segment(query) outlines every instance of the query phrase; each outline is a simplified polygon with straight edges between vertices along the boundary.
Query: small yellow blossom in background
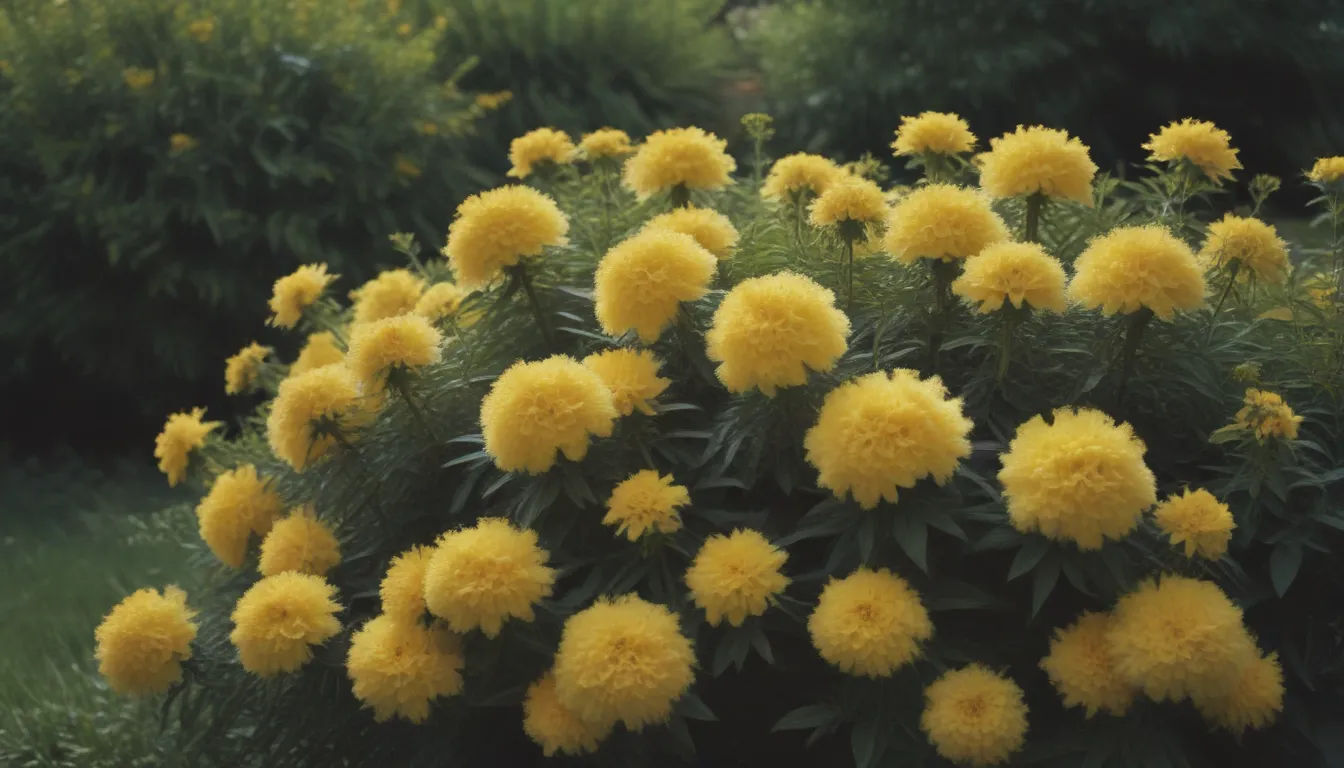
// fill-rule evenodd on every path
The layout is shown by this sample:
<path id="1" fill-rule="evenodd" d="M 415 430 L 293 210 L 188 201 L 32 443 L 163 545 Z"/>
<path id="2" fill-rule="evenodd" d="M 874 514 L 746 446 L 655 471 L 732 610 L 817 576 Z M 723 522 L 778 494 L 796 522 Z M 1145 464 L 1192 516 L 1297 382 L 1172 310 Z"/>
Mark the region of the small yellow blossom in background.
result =
<path id="1" fill-rule="evenodd" d="M 404 38 L 410 36 L 413 31 L 412 25 L 404 22 L 397 26 L 396 30 L 398 35 Z"/>
<path id="2" fill-rule="evenodd" d="M 174 487 L 185 479 L 191 453 L 204 445 L 207 437 L 212 431 L 222 426 L 222 422 L 204 422 L 205 408 L 195 408 L 189 412 L 176 413 L 169 416 L 162 431 L 156 438 L 154 455 L 158 461 L 158 468 L 166 475 L 170 486 Z"/>
<path id="3" fill-rule="evenodd" d="M 1334 156 L 1317 159 L 1307 174 L 1308 180 L 1323 184 L 1331 184 L 1344 179 L 1344 156 Z"/>
<path id="4" fill-rule="evenodd" d="M 481 518 L 474 526 L 444 534 L 436 545 L 425 572 L 425 601 L 430 613 L 446 621 L 454 632 L 463 633 L 478 629 L 487 637 L 496 637 L 510 617 L 529 623 L 534 619 L 533 605 L 551 595 L 556 576 L 554 569 L 547 567 L 548 553 L 539 547 L 537 533 L 529 529 L 519 529 L 503 518 Z"/>
<path id="5" fill-rule="evenodd" d="M 440 134 L 440 127 L 436 122 L 425 120 L 415 121 L 415 128 L 418 133 L 425 136 L 433 136 Z"/>
<path id="6" fill-rule="evenodd" d="M 1191 490 L 1187 489 L 1180 495 L 1172 495 L 1155 508 L 1154 517 L 1157 526 L 1168 535 L 1173 546 L 1183 545 L 1186 557 L 1198 556 L 1213 560 L 1220 558 L 1225 554 L 1232 535 L 1232 531 L 1236 526 L 1229 508 L 1205 489 Z"/>
<path id="7" fill-rule="evenodd" d="M 591 132 L 582 136 L 579 144 L 579 148 L 586 159 L 591 160 L 602 158 L 622 158 L 632 154 L 635 150 L 628 134 L 624 131 L 608 127 Z"/>
<path id="8" fill-rule="evenodd" d="M 612 336 L 620 336 L 633 329 L 644 344 L 652 344 L 674 320 L 683 302 L 694 301 L 706 295 L 718 267 L 717 259 L 691 236 L 659 228 L 644 230 L 611 248 L 602 258 L 596 268 L 594 298 L 596 316 L 604 332 Z"/>
<path id="9" fill-rule="evenodd" d="M 417 373 L 426 366 L 439 362 L 441 357 L 442 334 L 420 314 L 404 314 L 356 325 L 353 329 L 346 358 L 349 368 L 364 386 L 365 392 L 376 391 L 385 379 L 395 371 L 405 371 Z"/>
<path id="10" fill-rule="evenodd" d="M 475 98 L 475 104 L 479 107 L 486 110 L 493 110 L 498 109 L 512 100 L 513 96 L 512 92 L 508 90 L 490 93 L 484 93 L 478 94 Z"/>
<path id="11" fill-rule="evenodd" d="M 426 319 L 431 323 L 438 323 L 457 314 L 459 307 L 468 294 L 452 282 L 440 282 L 434 284 L 427 289 L 419 299 L 414 309 L 415 313 Z"/>
<path id="12" fill-rule="evenodd" d="M 552 198 L 530 187 L 514 185 L 497 188 L 469 197 L 458 207 L 455 219 L 451 224 L 443 253 L 448 258 L 458 285 L 467 291 L 482 288 L 497 279 L 504 268 L 519 264 L 523 258 L 539 258 L 545 248 L 565 245 L 570 223 Z"/>
<path id="13" fill-rule="evenodd" d="M 633 594 L 614 598 L 602 598 L 566 620 L 554 662 L 556 693 L 560 703 L 593 728 L 621 720 L 629 731 L 640 731 L 647 725 L 663 723 L 671 716 L 672 706 L 689 688 L 694 679 L 695 654 L 690 640 L 682 634 L 677 615 L 662 605 L 650 603 Z"/>
<path id="14" fill-rule="evenodd" d="M 298 670 L 312 659 L 312 646 L 321 645 L 339 633 L 341 626 L 336 614 L 342 609 L 336 601 L 337 589 L 321 577 L 289 571 L 257 580 L 239 599 L 232 614 L 234 628 L 229 637 L 245 670 L 261 677 L 269 677 Z"/>
<path id="15" fill-rule="evenodd" d="M 1201 715 L 1210 723 L 1238 735 L 1249 729 L 1260 729 L 1272 723 L 1283 709 L 1284 687 L 1282 669 L 1275 654 L 1259 655 L 1241 664 L 1233 687 L 1223 695 L 1209 697 L 1195 696 L 1193 701 Z"/>
<path id="16" fill-rule="evenodd" d="M 847 176 L 828 185 L 809 206 L 809 221 L 814 227 L 837 226 L 849 223 L 862 224 L 872 224 L 880 222 L 888 215 L 888 207 L 881 189 L 876 183 L 858 176 Z"/>
<path id="17" fill-rule="evenodd" d="M 688 235 L 694 238 L 699 245 L 721 260 L 729 258 L 739 238 L 739 234 L 728 218 L 715 210 L 689 207 L 682 207 L 656 216 L 645 225 L 645 229 L 662 229 Z"/>
<path id="18" fill-rule="evenodd" d="M 326 331 L 322 331 L 310 335 L 289 370 L 289 376 L 295 376 L 310 370 L 343 362 L 345 354 L 338 344 L 333 333 Z"/>
<path id="19" fill-rule="evenodd" d="M 797 194 L 808 193 L 814 196 L 823 193 L 832 185 L 846 178 L 847 174 L 829 158 L 808 153 L 796 153 L 781 158 L 773 164 L 763 183 L 760 194 L 766 199 L 784 201 Z"/>
<path id="20" fill-rule="evenodd" d="M 14 69 L 10 61 L 4 59 L 0 59 L 0 75 L 8 75 Z"/>
<path id="21" fill-rule="evenodd" d="M 610 733 L 613 722 L 593 723 L 582 719 L 560 701 L 556 688 L 555 677 L 551 671 L 528 687 L 523 704 L 523 727 L 526 734 L 541 747 L 546 758 L 553 756 L 558 752 L 570 755 L 577 755 L 596 751 L 601 743 Z"/>
<path id="22" fill-rule="evenodd" d="M 1295 414 L 1278 393 L 1251 388 L 1247 390 L 1244 396 L 1244 407 L 1237 412 L 1235 419 L 1236 426 L 1253 432 L 1259 441 L 1279 438 L 1293 440 L 1297 438 L 1299 426 L 1303 418 Z"/>
<path id="23" fill-rule="evenodd" d="M 349 296 L 353 301 L 353 323 L 358 325 L 407 314 L 413 312 L 425 288 L 424 280 L 404 268 L 382 271 L 378 276 L 350 292 Z"/>
<path id="24" fill-rule="evenodd" d="M 1009 239 L 1010 234 L 1004 221 L 993 210 L 987 197 L 979 191 L 948 184 L 931 184 L 916 189 L 903 196 L 889 212 L 883 244 L 888 253 L 902 263 L 910 265 L 922 258 L 950 261 L 963 260 L 980 252 L 988 246 Z"/>
<path id="25" fill-rule="evenodd" d="M 175 133 L 170 136 L 169 146 L 171 154 L 175 155 L 184 153 L 192 150 L 198 147 L 199 143 L 197 139 L 186 133 Z"/>
<path id="26" fill-rule="evenodd" d="M 129 67 L 122 70 L 122 74 L 123 80 L 128 87 L 135 91 L 141 91 L 150 87 L 154 84 L 156 77 L 154 70 L 136 67 Z"/>
<path id="27" fill-rule="evenodd" d="M 252 389 L 258 377 L 258 370 L 272 350 L 257 343 L 253 342 L 226 360 L 225 373 L 225 392 L 229 395 L 236 395 Z"/>
<path id="28" fill-rule="evenodd" d="M 411 179 L 419 177 L 422 173 L 421 168 L 408 158 L 401 154 L 397 154 L 394 159 L 394 164 L 393 168 L 396 173 L 404 178 Z"/>
<path id="29" fill-rule="evenodd" d="M 200 535 L 211 551 L 222 563 L 234 569 L 242 568 L 250 539 L 253 535 L 264 539 L 272 529 L 274 522 L 283 512 L 284 504 L 267 479 L 259 475 L 252 464 L 245 464 L 217 476 L 208 492 L 197 505 L 196 510 Z"/>
<path id="30" fill-rule="evenodd" d="M 922 654 L 921 644 L 932 637 L 934 628 L 919 596 L 905 580 L 886 569 L 874 570 L 861 568 L 843 579 L 831 578 L 820 594 L 816 608 L 808 619 L 808 628 L 813 644 L 824 659 L 849 674 L 874 678 L 887 677 Z"/>
<path id="31" fill-rule="evenodd" d="M 733 626 L 741 626 L 748 616 L 761 616 L 791 581 L 781 572 L 788 554 L 770 542 L 756 530 L 736 529 L 726 536 L 719 534 L 712 535 L 705 540 L 685 573 L 685 582 L 696 605 L 705 611 L 707 623 L 717 625 L 726 622 Z"/>
<path id="32" fill-rule="evenodd" d="M 1305 291 L 1308 297 L 1317 308 L 1328 312 L 1334 310 L 1337 304 L 1338 287 L 1333 276 L 1324 272 L 1319 272 L 1307 279 L 1304 284 Z"/>
<path id="33" fill-rule="evenodd" d="M 1190 247 L 1164 227 L 1156 225 L 1118 227 L 1093 239 L 1074 263 L 1075 273 L 1068 290 L 1071 299 L 1089 309 L 1100 308 L 1104 315 L 1127 314 L 1147 308 L 1162 320 L 1172 321 L 1175 311 L 1192 311 L 1204 305 L 1206 285 L 1203 270 Z"/>
<path id="34" fill-rule="evenodd" d="M 435 30 L 441 32 L 447 29 L 449 25 L 449 21 L 447 17 L 443 15 L 439 15 L 434 18 L 432 23 Z"/>
<path id="35" fill-rule="evenodd" d="M 1170 123 L 1155 134 L 1150 135 L 1149 141 L 1141 146 L 1150 152 L 1149 160 L 1173 163 L 1185 160 L 1196 166 L 1211 180 L 1232 179 L 1232 171 L 1242 168 L 1237 158 L 1238 150 L 1231 147 L 1229 134 L 1209 122 L 1186 118 L 1180 121 Z"/>
<path id="36" fill-rule="evenodd" d="M 807 461 L 819 471 L 818 485 L 831 490 L 841 500 L 850 492 L 861 507 L 872 510 L 881 499 L 896 504 L 899 487 L 912 488 L 921 478 L 930 477 L 940 485 L 951 478 L 961 459 L 971 453 L 969 435 L 973 423 L 964 415 L 961 398 L 952 398 L 938 375 L 921 380 L 917 372 L 907 368 L 889 372 L 875 372 L 852 379 L 827 394 L 814 425 L 804 439 Z"/>
<path id="37" fill-rule="evenodd" d="M 301 472 L 312 462 L 322 458 L 336 443 L 335 432 L 348 440 L 349 430 L 366 422 L 369 415 L 363 404 L 358 382 L 345 365 L 329 365 L 291 376 L 281 382 L 266 424 L 268 441 L 275 455 Z"/>
<path id="38" fill-rule="evenodd" d="M 276 522 L 262 542 L 258 569 L 262 576 L 270 576 L 289 570 L 323 577 L 341 562 L 339 542 L 330 528 L 316 517 L 309 508 L 299 508 L 285 518 Z"/>
<path id="39" fill-rule="evenodd" d="M 148 695 L 164 693 L 182 678 L 181 662 L 192 657 L 191 643 L 196 637 L 195 612 L 187 606 L 185 592 L 170 585 L 161 592 L 149 588 L 141 589 L 124 598 L 105 616 L 95 631 L 95 657 L 99 663 L 99 672 L 114 692 L 125 695 Z"/>
<path id="40" fill-rule="evenodd" d="M 1021 688 L 1010 679 L 998 675 L 982 665 L 972 664 L 963 668 L 947 671 L 925 690 L 926 705 L 920 723 L 939 755 L 954 762 L 969 766 L 990 766 L 1005 762 L 1024 745 L 1027 728 L 1027 709 Z"/>
<path id="41" fill-rule="evenodd" d="M 425 577 L 434 548 L 427 546 L 415 546 L 393 558 L 380 584 L 379 590 L 382 613 L 400 619 L 419 621 L 427 610 L 424 593 Z"/>
<path id="42" fill-rule="evenodd" d="M 200 18 L 189 23 L 186 28 L 187 34 L 201 43 L 207 43 L 213 38 L 216 27 L 216 20 L 212 17 Z"/>
<path id="43" fill-rule="evenodd" d="M 327 264 L 321 263 L 300 266 L 295 272 L 276 280 L 269 303 L 272 314 L 268 324 L 283 328 L 293 328 L 303 316 L 303 312 L 321 297 L 329 284 L 340 276 L 327 273 Z"/>
<path id="44" fill-rule="evenodd" d="M 706 337 L 708 359 L 719 363 L 715 373 L 729 391 L 739 393 L 758 387 L 769 398 L 780 388 L 806 384 L 809 371 L 830 372 L 847 349 L 850 324 L 846 315 L 835 306 L 835 295 L 830 291 L 806 276 L 785 272 L 744 280 L 729 291 L 716 310 Z"/>
<path id="45" fill-rule="evenodd" d="M 1091 206 L 1092 200 L 1092 181 L 1098 169 L 1090 158 L 1088 147 L 1078 139 L 1069 137 L 1066 131 L 1049 129 L 1041 126 L 1027 127 L 1019 126 L 1014 132 L 990 140 L 990 150 L 975 157 L 980 168 L 980 187 L 994 198 L 1006 198 L 1040 194 L 1047 197 L 1073 201 Z"/>
<path id="46" fill-rule="evenodd" d="M 1105 613 L 1085 612 L 1069 627 L 1056 629 L 1050 644 L 1049 654 L 1041 661 L 1040 666 L 1046 673 L 1067 707 L 1083 707 L 1088 718 L 1102 711 L 1120 717 L 1128 711 L 1137 693 L 1136 688 L 1116 671 L 1107 640 L 1112 617 Z"/>
<path id="47" fill-rule="evenodd" d="M 1155 477 L 1142 458 L 1147 448 L 1127 423 L 1118 423 L 1100 410 L 1085 409 L 1057 409 L 1050 424 L 1039 414 L 1020 426 L 1001 460 L 1002 468 L 998 474 L 1013 527 L 1022 532 L 1037 531 L 1052 539 L 1073 541 L 1083 550 L 1100 549 L 1104 538 L 1121 539 L 1136 527 L 1145 511 L 1156 503 Z"/>
<path id="48" fill-rule="evenodd" d="M 1234 380 L 1249 383 L 1254 383 L 1259 382 L 1262 374 L 1261 367 L 1258 362 L 1252 361 L 1241 363 L 1234 367 L 1231 374 Z"/>
<path id="49" fill-rule="evenodd" d="M 1254 218 L 1244 218 L 1227 213 L 1222 220 L 1209 224 L 1207 237 L 1199 255 L 1210 267 L 1219 268 L 1234 264 L 1240 269 L 1247 269 L 1260 281 L 1271 284 L 1279 284 L 1285 281 L 1291 269 L 1288 253 L 1288 244 L 1280 238 L 1274 226 Z"/>
<path id="50" fill-rule="evenodd" d="M 556 129 L 544 127 L 529 132 L 512 140 L 508 156 L 513 166 L 506 175 L 516 178 L 523 179 L 540 170 L 559 165 L 570 164 L 576 155 L 576 147 L 568 134 Z"/>
<path id="51" fill-rule="evenodd" d="M 713 190 L 720 189 L 732 183 L 731 173 L 736 169 L 736 162 L 726 151 L 727 142 L 699 128 L 689 127 L 658 131 L 648 136 L 624 164 L 622 183 L 641 199 L 679 187 L 688 190 Z"/>
<path id="52" fill-rule="evenodd" d="M 903 116 L 891 147 L 895 156 L 912 156 L 924 154 L 955 155 L 971 152 L 977 140 L 966 121 L 956 114 L 927 111 L 915 116 Z"/>
<path id="53" fill-rule="evenodd" d="M 518 361 L 498 377 L 481 403 L 480 420 L 486 451 L 502 471 L 539 474 L 555 465 L 557 451 L 572 461 L 581 461 L 587 453 L 590 437 L 610 437 L 618 414 L 611 392 L 596 373 L 570 357 L 557 355 L 535 362 Z"/>
<path id="54" fill-rule="evenodd" d="M 655 415 L 654 400 L 665 391 L 671 380 L 657 376 L 662 364 L 651 351 L 626 348 L 620 348 L 592 354 L 581 360 L 583 365 L 598 375 L 611 394 L 615 408 L 623 416 L 631 415 L 636 409 L 646 415 Z"/>
<path id="55" fill-rule="evenodd" d="M 1007 303 L 1020 310 L 1024 305 L 1032 309 L 1064 313 L 1067 307 L 1065 288 L 1067 277 L 1062 263 L 1047 254 L 1043 247 L 1034 243 L 1001 242 L 989 246 L 966 260 L 961 274 L 951 285 L 953 293 L 974 305 L 978 313 L 989 313 L 999 310 Z"/>
<path id="56" fill-rule="evenodd" d="M 656 470 L 641 470 L 617 485 L 608 500 L 602 523 L 617 528 L 617 534 L 624 534 L 632 543 L 648 532 L 667 534 L 673 533 L 680 529 L 682 524 L 678 510 L 690 503 L 689 491 L 684 487 L 674 484 L 672 475 L 660 476 Z"/>
<path id="57" fill-rule="evenodd" d="M 427 627 L 417 621 L 381 615 L 366 623 L 351 636 L 346 665 L 355 697 L 374 710 L 375 721 L 383 722 L 393 717 L 402 717 L 413 723 L 422 723 L 428 718 L 431 704 L 436 698 L 457 695 L 463 688 L 462 670 L 465 662 L 457 641 L 446 628 L 439 626 Z"/>

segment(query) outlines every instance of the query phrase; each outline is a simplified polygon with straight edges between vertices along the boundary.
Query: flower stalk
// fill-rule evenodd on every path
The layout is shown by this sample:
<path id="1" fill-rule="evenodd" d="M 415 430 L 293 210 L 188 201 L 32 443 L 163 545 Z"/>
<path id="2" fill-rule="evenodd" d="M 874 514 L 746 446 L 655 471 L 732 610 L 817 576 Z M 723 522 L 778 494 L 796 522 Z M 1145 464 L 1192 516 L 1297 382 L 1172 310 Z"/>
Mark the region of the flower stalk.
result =
<path id="1" fill-rule="evenodd" d="M 940 353 L 944 332 L 956 302 L 950 288 L 958 274 L 959 266 L 956 262 L 942 259 L 932 259 L 929 264 L 933 279 L 934 299 L 934 308 L 931 326 L 929 343 L 931 372 L 936 373 L 939 367 Z"/>
<path id="2" fill-rule="evenodd" d="M 1134 366 L 1138 349 L 1144 332 L 1155 314 L 1149 309 L 1145 307 L 1126 316 L 1124 323 L 1125 335 L 1121 358 L 1121 368 L 1117 391 L 1117 404 L 1122 404 L 1127 392 L 1127 388 Z"/>
<path id="3" fill-rule="evenodd" d="M 1210 322 L 1206 342 L 1206 346 L 1212 342 L 1217 323 L 1218 317 L 1227 299 L 1232 291 L 1241 267 L 1241 260 L 1232 260 L 1229 265 L 1227 284 L 1222 292 L 1210 318 Z"/>
<path id="4" fill-rule="evenodd" d="M 554 338 L 548 321 L 542 308 L 529 273 L 522 262 L 509 268 L 510 275 L 522 289 L 531 310 L 537 322 L 540 334 L 547 351 L 555 351 Z"/>
<path id="5" fill-rule="evenodd" d="M 1046 196 L 1039 191 L 1026 197 L 1026 206 L 1021 237 L 1023 242 L 1041 243 L 1039 233 Z"/>

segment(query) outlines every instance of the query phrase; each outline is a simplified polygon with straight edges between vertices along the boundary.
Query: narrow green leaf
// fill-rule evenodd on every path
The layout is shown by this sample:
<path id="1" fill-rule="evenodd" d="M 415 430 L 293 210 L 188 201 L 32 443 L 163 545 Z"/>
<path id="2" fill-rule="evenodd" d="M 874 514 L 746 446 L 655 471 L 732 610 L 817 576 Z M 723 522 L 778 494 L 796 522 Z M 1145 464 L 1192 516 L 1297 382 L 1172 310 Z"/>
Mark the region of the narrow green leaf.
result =
<path id="1" fill-rule="evenodd" d="M 784 715 L 772 728 L 772 732 L 795 730 L 807 730 L 821 727 L 835 720 L 839 714 L 835 709 L 828 705 L 815 704 L 802 706 Z"/>
<path id="2" fill-rule="evenodd" d="M 677 711 L 684 717 L 688 719 L 713 722 L 719 720 L 708 706 L 694 692 L 687 692 L 677 706 Z"/>
<path id="3" fill-rule="evenodd" d="M 1282 597 L 1290 587 L 1298 574 L 1302 563 L 1303 553 L 1300 544 L 1284 542 L 1277 545 L 1271 553 L 1270 560 L 1270 572 L 1272 583 L 1277 594 Z"/>
<path id="4" fill-rule="evenodd" d="M 1043 559 L 1033 573 L 1033 597 L 1032 616 L 1035 617 L 1053 590 L 1058 580 L 1060 573 L 1060 559 L 1057 553 L 1052 552 L 1049 557 Z"/>
<path id="5" fill-rule="evenodd" d="M 851 747 L 853 754 L 856 768 L 870 768 L 876 761 L 879 754 L 878 735 L 880 726 L 876 720 L 865 720 L 854 727 L 851 733 Z"/>
<path id="6" fill-rule="evenodd" d="M 902 514 L 898 510 L 893 522 L 893 535 L 904 553 L 924 572 L 928 572 L 927 553 L 928 526 L 925 522 Z"/>
<path id="7" fill-rule="evenodd" d="M 1028 572 L 1038 564 L 1049 550 L 1049 543 L 1045 538 L 1038 536 L 1030 536 L 1018 551 L 1010 567 L 1007 580 L 1011 581 Z"/>

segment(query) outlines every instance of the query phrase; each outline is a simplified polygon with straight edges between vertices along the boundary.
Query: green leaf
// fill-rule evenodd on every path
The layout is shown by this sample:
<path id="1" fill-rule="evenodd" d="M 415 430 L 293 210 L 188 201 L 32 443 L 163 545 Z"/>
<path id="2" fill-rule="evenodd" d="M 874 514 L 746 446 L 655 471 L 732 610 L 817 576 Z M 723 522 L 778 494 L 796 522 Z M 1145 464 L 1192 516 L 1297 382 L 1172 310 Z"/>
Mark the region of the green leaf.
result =
<path id="1" fill-rule="evenodd" d="M 694 692 L 687 692 L 683 697 L 677 707 L 678 713 L 688 719 L 713 722 L 719 720 L 708 706 Z"/>
<path id="2" fill-rule="evenodd" d="M 944 581 L 938 580 L 925 593 L 923 602 L 929 611 L 934 612 L 950 610 L 970 610 L 988 607 L 997 602 L 993 596 L 969 583 L 956 581 Z"/>
<path id="3" fill-rule="evenodd" d="M 1033 597 L 1032 616 L 1035 617 L 1053 590 L 1058 580 L 1060 573 L 1060 560 L 1058 553 L 1052 552 L 1049 557 L 1043 559 L 1033 573 Z"/>
<path id="4" fill-rule="evenodd" d="M 851 747 L 853 754 L 856 768 L 868 768 L 875 763 L 880 754 L 878 739 L 880 724 L 875 720 L 865 720 L 854 727 L 851 733 Z"/>
<path id="5" fill-rule="evenodd" d="M 972 550 L 977 552 L 1009 549 L 1019 544 L 1024 537 L 1021 533 L 1009 526 L 1003 525 L 991 530 L 983 536 L 972 546 Z"/>
<path id="6" fill-rule="evenodd" d="M 903 515 L 898 510 L 893 522 L 893 534 L 902 550 L 923 572 L 928 572 L 927 557 L 927 549 L 928 527 L 924 521 L 915 519 L 908 515 Z"/>
<path id="7" fill-rule="evenodd" d="M 1300 544 L 1284 542 L 1276 546 L 1270 555 L 1270 573 L 1272 582 L 1277 595 L 1282 597 L 1290 587 L 1298 574 L 1302 563 L 1303 553 Z"/>
<path id="8" fill-rule="evenodd" d="M 1038 564 L 1049 550 L 1049 543 L 1045 538 L 1038 536 L 1030 536 L 1018 551 L 1010 567 L 1007 580 L 1011 581 L 1028 572 Z"/>
<path id="9" fill-rule="evenodd" d="M 830 723 L 838 718 L 839 712 L 829 705 L 819 704 L 802 706 L 784 715 L 772 728 L 772 732 L 795 730 L 807 730 L 821 727 Z"/>
<path id="10" fill-rule="evenodd" d="M 775 663 L 771 646 L 767 637 L 759 625 L 755 625 L 751 631 L 750 637 L 752 645 L 760 656 L 771 666 Z"/>

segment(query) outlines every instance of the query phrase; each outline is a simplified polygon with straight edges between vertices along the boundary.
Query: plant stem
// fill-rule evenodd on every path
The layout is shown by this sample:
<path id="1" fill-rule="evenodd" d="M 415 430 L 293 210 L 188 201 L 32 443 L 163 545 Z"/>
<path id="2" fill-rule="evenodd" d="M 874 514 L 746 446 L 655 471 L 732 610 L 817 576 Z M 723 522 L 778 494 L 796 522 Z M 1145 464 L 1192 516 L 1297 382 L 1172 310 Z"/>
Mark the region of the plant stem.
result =
<path id="1" fill-rule="evenodd" d="M 534 316 L 537 321 L 540 333 L 548 352 L 554 352 L 555 348 L 552 333 L 535 291 L 531 278 L 522 262 L 508 269 L 513 278 L 519 281 Z"/>
<path id="2" fill-rule="evenodd" d="M 930 350 L 930 373 L 936 373 L 939 367 L 940 351 L 944 330 L 953 307 L 950 287 L 957 274 L 959 267 L 957 263 L 940 259 L 929 260 L 930 269 L 933 277 L 934 299 L 934 311 L 931 325 L 929 346 Z"/>
<path id="3" fill-rule="evenodd" d="M 669 191 L 669 200 L 673 208 L 690 207 L 690 191 L 685 185 L 679 184 L 672 187 Z"/>
<path id="4" fill-rule="evenodd" d="M 1138 348 L 1144 331 L 1154 315 L 1150 309 L 1145 307 L 1128 315 L 1125 321 L 1125 337 L 1121 362 L 1122 366 L 1117 391 L 1117 406 L 1123 403 L 1134 364 Z"/>
<path id="5" fill-rule="evenodd" d="M 1029 194 L 1026 200 L 1026 209 L 1023 224 L 1022 238 L 1023 242 L 1040 243 L 1039 232 L 1041 216 L 1046 196 L 1039 192 Z"/>
<path id="6" fill-rule="evenodd" d="M 996 382 L 1002 383 L 1009 368 L 1014 327 L 1016 323 L 1016 313 L 1010 310 L 1001 313 L 1000 337 L 999 353 L 996 374 Z"/>
<path id="7" fill-rule="evenodd" d="M 854 290 L 854 247 L 852 238 L 846 236 L 844 246 L 845 272 L 847 279 L 847 283 L 845 307 L 845 311 L 847 315 L 851 313 Z"/>
<path id="8" fill-rule="evenodd" d="M 406 403 L 414 416 L 421 424 L 434 442 L 439 443 L 439 439 L 427 417 L 413 396 L 407 383 L 408 372 L 399 368 L 388 372 L 388 384 Z"/>
<path id="9" fill-rule="evenodd" d="M 1211 315 L 1208 333 L 1206 340 L 1206 346 L 1211 343 L 1215 332 L 1218 316 L 1234 286 L 1236 278 L 1239 272 L 1241 264 L 1240 260 L 1232 260 L 1229 266 L 1229 271 L 1228 282 L 1219 299 Z"/>

